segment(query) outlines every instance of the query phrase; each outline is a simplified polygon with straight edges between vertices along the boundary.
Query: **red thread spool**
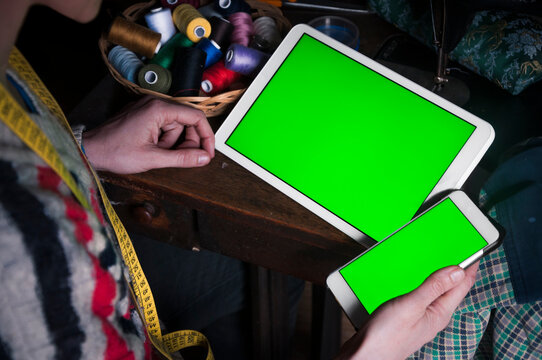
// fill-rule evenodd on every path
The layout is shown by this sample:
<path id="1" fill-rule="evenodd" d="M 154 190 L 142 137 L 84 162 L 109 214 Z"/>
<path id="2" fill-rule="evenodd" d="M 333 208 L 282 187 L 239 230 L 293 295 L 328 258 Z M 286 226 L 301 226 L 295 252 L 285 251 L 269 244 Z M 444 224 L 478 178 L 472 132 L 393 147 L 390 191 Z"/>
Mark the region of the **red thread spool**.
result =
<path id="1" fill-rule="evenodd" d="M 223 59 L 205 70 L 202 77 L 201 90 L 205 93 L 209 95 L 213 95 L 221 92 L 225 90 L 242 77 L 242 74 L 235 72 L 225 68 Z"/>

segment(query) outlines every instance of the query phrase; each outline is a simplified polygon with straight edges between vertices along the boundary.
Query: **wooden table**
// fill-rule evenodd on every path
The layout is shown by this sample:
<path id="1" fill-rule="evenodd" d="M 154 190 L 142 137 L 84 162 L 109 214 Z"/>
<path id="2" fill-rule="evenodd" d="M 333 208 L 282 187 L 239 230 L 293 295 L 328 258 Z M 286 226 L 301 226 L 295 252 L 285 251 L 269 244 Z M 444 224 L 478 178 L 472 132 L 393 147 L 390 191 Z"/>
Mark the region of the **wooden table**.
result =
<path id="1" fill-rule="evenodd" d="M 188 169 L 161 169 L 133 175 L 100 174 L 113 203 L 117 203 L 116 210 L 127 227 L 178 246 L 193 249 L 203 248 L 318 284 L 324 284 L 326 276 L 332 271 L 363 250 L 362 246 L 223 155 L 219 152 L 207 167 Z"/>

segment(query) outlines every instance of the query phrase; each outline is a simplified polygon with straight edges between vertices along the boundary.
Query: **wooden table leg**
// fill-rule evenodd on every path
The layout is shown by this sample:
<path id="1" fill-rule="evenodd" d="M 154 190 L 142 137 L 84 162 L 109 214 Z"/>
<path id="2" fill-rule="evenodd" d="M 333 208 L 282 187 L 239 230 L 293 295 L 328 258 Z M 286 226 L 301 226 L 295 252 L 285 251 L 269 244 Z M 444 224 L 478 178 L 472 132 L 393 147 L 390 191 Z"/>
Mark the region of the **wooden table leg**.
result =
<path id="1" fill-rule="evenodd" d="M 311 354 L 310 359 L 319 360 L 328 360 L 336 356 L 340 348 L 341 334 L 341 317 L 342 311 L 329 289 L 326 286 L 312 284 L 312 315 Z"/>
<path id="2" fill-rule="evenodd" d="M 281 274 L 261 267 L 251 266 L 250 276 L 251 280 L 251 294 L 253 337 L 253 358 L 263 360 L 282 360 L 287 359 L 290 355 L 290 347 L 288 333 L 288 294 L 287 277 Z"/>

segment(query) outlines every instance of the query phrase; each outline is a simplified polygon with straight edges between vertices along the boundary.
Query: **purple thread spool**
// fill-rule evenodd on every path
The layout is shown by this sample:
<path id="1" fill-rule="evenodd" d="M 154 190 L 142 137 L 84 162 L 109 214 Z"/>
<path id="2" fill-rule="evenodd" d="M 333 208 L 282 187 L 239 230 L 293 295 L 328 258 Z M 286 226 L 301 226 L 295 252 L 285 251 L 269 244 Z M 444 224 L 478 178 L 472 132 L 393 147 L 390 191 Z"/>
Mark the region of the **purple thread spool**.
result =
<path id="1" fill-rule="evenodd" d="M 231 15 L 229 19 L 234 28 L 231 34 L 231 43 L 241 44 L 242 45 L 248 47 L 249 44 L 254 33 L 254 28 L 252 19 L 250 14 L 242 12 L 238 12 Z"/>
<path id="2" fill-rule="evenodd" d="M 269 55 L 260 51 L 237 44 L 231 44 L 227 51 L 225 58 L 225 67 L 230 70 L 246 75 L 251 75 L 260 70 L 269 58 Z"/>

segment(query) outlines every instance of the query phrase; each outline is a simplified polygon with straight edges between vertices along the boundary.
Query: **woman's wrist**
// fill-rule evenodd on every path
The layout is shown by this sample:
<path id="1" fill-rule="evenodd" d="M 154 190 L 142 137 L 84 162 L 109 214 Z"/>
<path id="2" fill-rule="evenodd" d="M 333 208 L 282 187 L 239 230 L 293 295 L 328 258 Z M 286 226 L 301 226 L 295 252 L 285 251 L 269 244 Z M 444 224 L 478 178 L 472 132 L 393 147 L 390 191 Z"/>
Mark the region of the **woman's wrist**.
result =
<path id="1" fill-rule="evenodd" d="M 95 170 L 104 170 L 103 161 L 104 157 L 101 153 L 102 146 L 103 144 L 97 138 L 95 130 L 90 130 L 82 133 L 81 140 L 81 147 L 87 158 L 90 163 Z"/>

